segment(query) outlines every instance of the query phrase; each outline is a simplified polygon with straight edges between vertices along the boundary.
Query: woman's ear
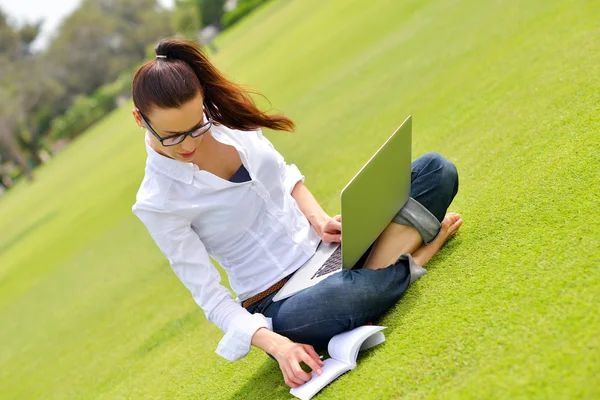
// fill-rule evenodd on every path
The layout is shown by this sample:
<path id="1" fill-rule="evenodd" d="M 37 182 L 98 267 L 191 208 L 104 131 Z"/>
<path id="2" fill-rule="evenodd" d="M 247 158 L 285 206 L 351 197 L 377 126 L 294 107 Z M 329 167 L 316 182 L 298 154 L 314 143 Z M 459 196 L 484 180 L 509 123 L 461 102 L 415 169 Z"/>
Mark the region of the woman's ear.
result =
<path id="1" fill-rule="evenodd" d="M 132 114 L 136 123 L 140 128 L 141 129 L 145 129 L 145 127 L 140 115 L 139 111 L 135 108 L 132 110 Z"/>

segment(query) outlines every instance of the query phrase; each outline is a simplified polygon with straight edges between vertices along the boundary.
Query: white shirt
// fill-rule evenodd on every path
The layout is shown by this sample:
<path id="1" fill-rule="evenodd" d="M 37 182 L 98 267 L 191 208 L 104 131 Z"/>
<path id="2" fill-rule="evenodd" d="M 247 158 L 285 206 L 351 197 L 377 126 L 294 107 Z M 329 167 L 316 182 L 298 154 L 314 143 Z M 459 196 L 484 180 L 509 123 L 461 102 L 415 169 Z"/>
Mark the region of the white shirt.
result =
<path id="1" fill-rule="evenodd" d="M 233 183 L 198 168 L 195 164 L 182 162 L 162 156 L 152 149 L 147 135 L 146 144 L 148 155 L 144 178 L 137 195 L 133 211 L 145 225 L 177 276 L 190 291 L 195 301 L 204 311 L 208 320 L 214 323 L 225 333 L 216 350 L 219 355 L 231 361 L 244 357 L 249 351 L 253 334 L 261 327 L 272 328 L 270 319 L 260 314 L 251 314 L 242 307 L 239 302 L 263 291 L 296 270 L 315 253 L 320 238 L 301 211 L 291 192 L 295 185 L 304 178 L 295 165 L 288 165 L 260 130 L 247 132 L 232 130 L 224 126 L 213 126 L 210 133 L 218 141 L 236 148 L 243 164 L 250 174 L 251 182 Z M 209 258 L 209 254 L 221 265 L 228 275 L 231 288 L 238 296 L 239 301 L 234 300 L 229 290 L 220 284 L 220 275 Z"/>

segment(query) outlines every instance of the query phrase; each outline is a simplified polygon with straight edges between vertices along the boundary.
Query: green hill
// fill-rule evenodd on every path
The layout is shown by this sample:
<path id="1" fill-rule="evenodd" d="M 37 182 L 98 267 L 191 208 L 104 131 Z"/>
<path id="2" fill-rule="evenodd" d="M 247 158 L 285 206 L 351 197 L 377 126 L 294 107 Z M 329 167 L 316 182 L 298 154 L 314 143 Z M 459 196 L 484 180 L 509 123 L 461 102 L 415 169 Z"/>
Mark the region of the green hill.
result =
<path id="1" fill-rule="evenodd" d="M 455 162 L 460 172 L 460 191 L 451 209 L 461 213 L 465 222 L 458 235 L 428 264 L 429 273 L 418 282 L 385 318 L 387 342 L 361 357 L 357 369 L 336 381 L 318 396 L 323 399 L 476 398 L 600 398 L 600 177 L 599 91 L 600 61 L 600 2 L 575 0 L 431 1 L 281 0 L 271 2 L 220 39 L 215 61 L 232 77 L 265 93 L 275 108 L 296 119 L 297 134 L 267 133 L 279 150 L 307 176 L 306 182 L 329 213 L 339 212 L 338 192 L 407 114 L 414 115 L 413 157 L 436 150 Z M 117 110 L 39 171 L 35 183 L 23 183 L 0 199 L 0 399 L 253 399 L 290 398 L 276 363 L 258 350 L 232 364 L 213 353 L 222 333 L 208 323 L 130 209 L 143 174 L 145 152 L 142 137 L 131 118 L 130 106 Z"/>

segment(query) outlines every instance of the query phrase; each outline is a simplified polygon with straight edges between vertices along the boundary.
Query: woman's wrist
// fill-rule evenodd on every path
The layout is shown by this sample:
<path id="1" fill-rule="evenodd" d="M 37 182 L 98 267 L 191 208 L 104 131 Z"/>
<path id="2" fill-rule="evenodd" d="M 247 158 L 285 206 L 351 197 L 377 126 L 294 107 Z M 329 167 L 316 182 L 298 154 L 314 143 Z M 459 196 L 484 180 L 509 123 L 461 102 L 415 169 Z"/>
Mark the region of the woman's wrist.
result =
<path id="1" fill-rule="evenodd" d="M 295 186 L 291 194 L 298 204 L 302 212 L 320 237 L 323 238 L 325 225 L 330 218 L 322 208 L 312 194 L 304 184 L 304 183 L 300 181 Z"/>
<path id="2" fill-rule="evenodd" d="M 323 211 L 317 214 L 310 214 L 307 218 L 320 237 L 323 238 L 325 226 L 326 222 L 331 218 Z"/>
<path id="3" fill-rule="evenodd" d="M 277 349 L 283 344 L 291 342 L 288 338 L 271 331 L 266 328 L 259 328 L 254 334 L 252 338 L 251 344 L 256 347 L 276 357 Z"/>

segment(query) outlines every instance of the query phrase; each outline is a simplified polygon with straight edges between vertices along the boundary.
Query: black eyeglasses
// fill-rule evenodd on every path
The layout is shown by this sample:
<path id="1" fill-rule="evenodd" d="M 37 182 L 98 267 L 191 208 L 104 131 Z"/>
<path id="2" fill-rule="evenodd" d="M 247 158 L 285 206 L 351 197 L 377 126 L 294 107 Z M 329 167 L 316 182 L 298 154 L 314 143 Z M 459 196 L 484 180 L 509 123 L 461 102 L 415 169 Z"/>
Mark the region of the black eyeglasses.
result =
<path id="1" fill-rule="evenodd" d="M 211 127 L 213 123 L 213 119 L 211 118 L 207 108 L 204 108 L 207 118 L 207 122 L 196 128 L 188 132 L 178 134 L 166 137 L 162 137 L 156 133 L 156 132 L 147 121 L 141 112 L 136 108 L 144 124 L 148 129 L 160 142 L 164 147 L 173 146 L 179 144 L 184 141 L 187 136 L 191 136 L 192 138 L 196 138 L 206 133 Z"/>

